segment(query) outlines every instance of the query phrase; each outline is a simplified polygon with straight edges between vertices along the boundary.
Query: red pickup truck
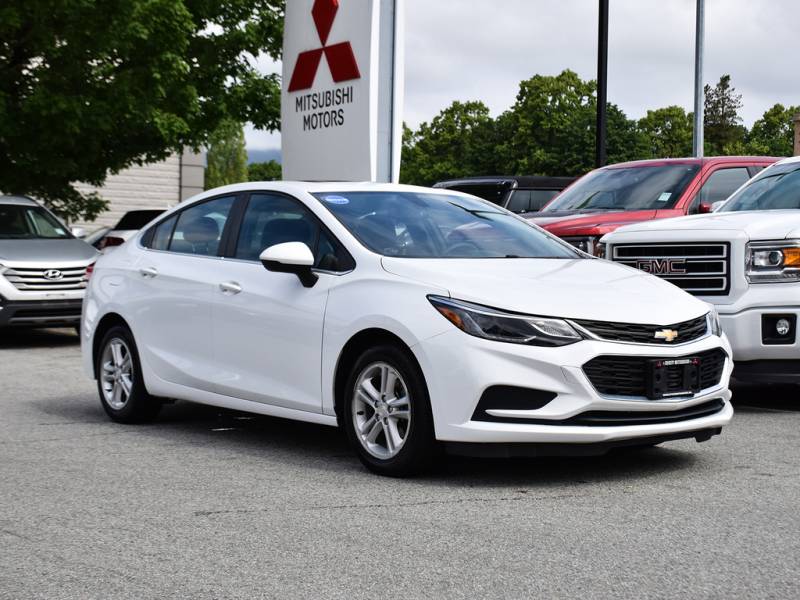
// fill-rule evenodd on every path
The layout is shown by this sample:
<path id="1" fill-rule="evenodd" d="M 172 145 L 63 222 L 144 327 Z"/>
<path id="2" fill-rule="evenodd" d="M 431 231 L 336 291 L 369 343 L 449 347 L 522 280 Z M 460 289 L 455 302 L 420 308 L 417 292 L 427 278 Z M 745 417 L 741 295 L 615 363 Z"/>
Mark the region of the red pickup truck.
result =
<path id="1" fill-rule="evenodd" d="M 714 157 L 647 160 L 616 164 L 594 170 L 581 178 L 548 203 L 540 212 L 524 215 L 527 219 L 590 254 L 601 255 L 602 251 L 597 242 L 604 235 L 624 225 L 642 221 L 711 212 L 713 204 L 726 199 L 729 195 L 762 169 L 780 159 L 771 157 Z"/>

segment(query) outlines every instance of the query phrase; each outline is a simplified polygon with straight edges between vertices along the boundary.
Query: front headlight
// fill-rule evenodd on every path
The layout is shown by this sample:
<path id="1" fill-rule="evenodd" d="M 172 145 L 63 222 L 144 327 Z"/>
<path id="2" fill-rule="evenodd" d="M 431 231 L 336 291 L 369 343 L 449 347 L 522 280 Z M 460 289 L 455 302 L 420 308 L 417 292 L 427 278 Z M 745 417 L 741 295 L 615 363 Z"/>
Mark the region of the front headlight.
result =
<path id="1" fill-rule="evenodd" d="M 474 336 L 492 340 L 512 343 L 551 347 L 568 345 L 580 341 L 583 337 L 564 320 L 538 316 L 509 313 L 483 306 L 449 298 L 431 295 L 427 297 L 435 308 L 454 325 L 463 331 Z"/>
<path id="2" fill-rule="evenodd" d="M 708 327 L 712 334 L 718 337 L 722 335 L 722 329 L 717 309 L 713 305 L 709 305 L 711 309 L 707 316 L 708 323 Z"/>
<path id="3" fill-rule="evenodd" d="M 796 282 L 800 280 L 800 240 L 784 240 L 771 242 L 752 242 L 747 245 L 746 252 L 746 277 L 750 283 Z"/>

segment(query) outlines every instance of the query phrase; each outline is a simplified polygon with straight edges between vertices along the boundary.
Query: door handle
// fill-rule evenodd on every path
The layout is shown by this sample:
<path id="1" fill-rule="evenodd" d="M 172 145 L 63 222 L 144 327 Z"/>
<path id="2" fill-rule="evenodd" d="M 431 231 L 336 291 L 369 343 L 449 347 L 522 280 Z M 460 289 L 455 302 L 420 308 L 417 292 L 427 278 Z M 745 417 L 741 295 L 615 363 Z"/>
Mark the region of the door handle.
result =
<path id="1" fill-rule="evenodd" d="M 140 275 L 145 278 L 155 278 L 158 274 L 158 270 L 153 267 L 145 267 L 139 269 Z"/>
<path id="2" fill-rule="evenodd" d="M 222 292 L 227 295 L 234 295 L 240 293 L 242 289 L 241 285 L 236 282 L 225 282 L 219 284 L 219 287 Z"/>

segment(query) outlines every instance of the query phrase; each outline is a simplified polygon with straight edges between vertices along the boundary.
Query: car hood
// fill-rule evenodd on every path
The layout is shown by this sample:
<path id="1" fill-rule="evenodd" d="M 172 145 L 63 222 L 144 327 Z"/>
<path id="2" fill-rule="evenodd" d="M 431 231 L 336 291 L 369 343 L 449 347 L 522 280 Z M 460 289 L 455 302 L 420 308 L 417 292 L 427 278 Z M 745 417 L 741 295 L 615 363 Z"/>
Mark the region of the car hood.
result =
<path id="1" fill-rule="evenodd" d="M 710 310 L 706 304 L 665 281 L 637 270 L 614 263 L 595 259 L 408 259 L 384 257 L 382 263 L 385 270 L 399 276 L 448 290 L 451 297 L 510 311 L 545 316 L 662 325 L 673 324 L 701 316 Z"/>
<path id="2" fill-rule="evenodd" d="M 65 265 L 72 263 L 87 263 L 99 255 L 93 247 L 79 239 L 0 239 L 0 263 L 6 261 L 16 264 L 27 263 Z"/>
<path id="3" fill-rule="evenodd" d="M 640 211 L 610 211 L 588 212 L 566 211 L 562 213 L 554 210 L 551 216 L 546 213 L 539 213 L 539 216 L 533 216 L 527 220 L 559 236 L 590 235 L 597 235 L 606 231 L 594 231 L 598 228 L 615 228 L 623 225 L 640 221 L 654 219 L 656 215 L 656 210 L 644 210 Z"/>
<path id="4" fill-rule="evenodd" d="M 783 239 L 789 237 L 800 237 L 800 210 L 796 209 L 784 210 L 756 211 L 726 212 L 674 218 L 633 224 L 617 230 L 621 233 L 668 231 L 726 231 L 724 230 L 743 232 L 750 240 L 760 240 Z M 608 237 L 613 239 L 613 233 Z"/>

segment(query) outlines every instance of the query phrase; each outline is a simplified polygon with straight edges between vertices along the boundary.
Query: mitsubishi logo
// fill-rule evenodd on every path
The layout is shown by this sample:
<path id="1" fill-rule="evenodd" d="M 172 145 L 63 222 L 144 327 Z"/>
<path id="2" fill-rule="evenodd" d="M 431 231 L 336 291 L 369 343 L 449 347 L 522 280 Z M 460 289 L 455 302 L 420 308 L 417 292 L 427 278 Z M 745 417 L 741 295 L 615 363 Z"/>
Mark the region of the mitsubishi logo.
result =
<path id="1" fill-rule="evenodd" d="M 654 337 L 657 339 L 661 339 L 667 342 L 671 342 L 678 338 L 679 332 L 675 330 L 669 329 L 663 329 L 655 332 Z"/>
<path id="2" fill-rule="evenodd" d="M 313 84 L 323 54 L 324 54 L 334 82 L 338 83 L 360 78 L 360 73 L 350 41 L 342 42 L 327 46 L 328 37 L 339 7 L 339 0 L 315 0 L 311 13 L 322 47 L 300 53 L 293 71 L 288 88 L 288 92 L 292 92 L 311 88 Z"/>
<path id="3" fill-rule="evenodd" d="M 63 273 L 59 270 L 55 269 L 51 269 L 44 272 L 44 278 L 48 280 L 55 281 L 63 279 Z"/>

